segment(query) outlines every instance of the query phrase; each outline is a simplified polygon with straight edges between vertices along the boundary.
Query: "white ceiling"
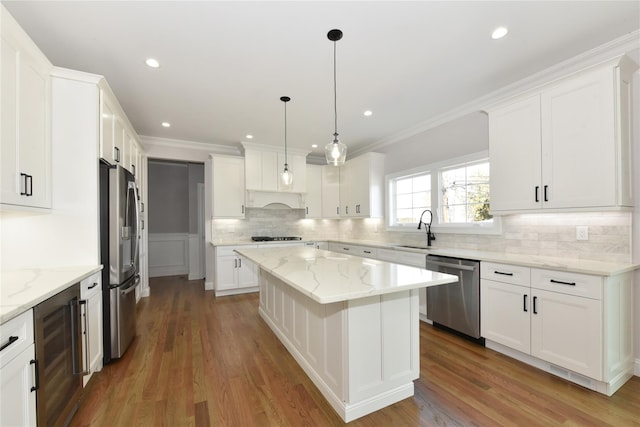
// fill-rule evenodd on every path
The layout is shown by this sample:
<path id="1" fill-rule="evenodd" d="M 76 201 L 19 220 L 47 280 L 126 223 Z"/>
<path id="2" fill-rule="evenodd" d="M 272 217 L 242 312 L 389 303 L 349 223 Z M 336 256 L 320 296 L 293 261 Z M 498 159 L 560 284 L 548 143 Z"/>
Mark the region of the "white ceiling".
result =
<path id="1" fill-rule="evenodd" d="M 391 1 L 319 2 L 127 1 L 100 2 L 86 1 L 1 1 L 55 65 L 105 76 L 139 135 L 189 141 L 238 146 L 248 133 L 254 135 L 253 143 L 283 145 L 283 106 L 279 96 L 288 95 L 288 141 L 290 146 L 311 149 L 313 143 L 320 145 L 315 151 L 319 155 L 333 132 L 333 45 L 325 36 L 332 27 L 342 29 L 345 37 L 337 43 L 338 131 L 350 150 L 366 151 L 367 144 L 379 143 L 421 123 L 557 63 L 640 28 L 640 1 L 461 2 Z M 502 24 L 511 30 L 505 39 L 491 40 L 491 31 Z M 158 58 L 162 67 L 154 70 L 143 64 L 147 57 Z M 366 109 L 374 111 L 371 117 L 362 116 Z M 168 130 L 159 124 L 164 121 L 172 123 Z"/>

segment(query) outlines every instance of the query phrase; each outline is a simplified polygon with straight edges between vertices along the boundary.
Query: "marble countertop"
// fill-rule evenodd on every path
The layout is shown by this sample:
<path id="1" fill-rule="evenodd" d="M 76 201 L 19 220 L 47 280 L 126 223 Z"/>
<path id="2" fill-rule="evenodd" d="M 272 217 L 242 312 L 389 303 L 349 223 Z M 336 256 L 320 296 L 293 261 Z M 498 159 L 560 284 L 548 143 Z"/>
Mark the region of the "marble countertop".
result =
<path id="1" fill-rule="evenodd" d="M 458 277 L 424 269 L 353 256 L 307 247 L 282 247 L 269 250 L 253 249 L 236 249 L 237 253 L 258 265 L 263 269 L 302 293 L 323 304 L 356 299 L 376 295 L 387 294 L 407 290 L 456 282 Z"/>
<path id="2" fill-rule="evenodd" d="M 577 259 L 521 254 L 512 254 L 500 252 L 449 248 L 429 247 L 416 245 L 414 248 L 402 247 L 403 243 L 385 242 L 370 240 L 336 239 L 304 239 L 296 242 L 325 241 L 332 243 L 340 243 L 374 247 L 380 249 L 396 250 L 401 251 L 471 259 L 488 262 L 502 263 L 537 268 L 541 268 L 602 276 L 611 276 L 628 272 L 640 268 L 640 264 L 626 263 L 617 263 Z M 239 239 L 215 242 L 210 242 L 214 246 L 241 246 L 259 243 L 246 239 Z M 263 244 L 284 242 L 259 242 Z"/>
<path id="3" fill-rule="evenodd" d="M 0 274 L 0 324 L 8 321 L 76 283 L 93 274 L 102 270 L 102 265 L 95 266 L 81 266 L 50 268 L 42 268 L 7 270 L 2 270 Z"/>

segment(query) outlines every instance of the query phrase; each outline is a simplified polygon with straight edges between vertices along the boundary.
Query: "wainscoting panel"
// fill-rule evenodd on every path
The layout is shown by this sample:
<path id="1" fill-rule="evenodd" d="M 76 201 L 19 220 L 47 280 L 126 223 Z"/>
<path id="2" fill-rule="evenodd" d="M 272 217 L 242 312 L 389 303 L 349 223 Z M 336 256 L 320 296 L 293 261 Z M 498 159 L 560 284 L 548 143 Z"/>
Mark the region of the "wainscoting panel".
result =
<path id="1" fill-rule="evenodd" d="M 148 250 L 149 260 L 149 277 L 154 277 L 189 274 L 189 233 L 149 233 L 148 238 L 149 246 Z"/>

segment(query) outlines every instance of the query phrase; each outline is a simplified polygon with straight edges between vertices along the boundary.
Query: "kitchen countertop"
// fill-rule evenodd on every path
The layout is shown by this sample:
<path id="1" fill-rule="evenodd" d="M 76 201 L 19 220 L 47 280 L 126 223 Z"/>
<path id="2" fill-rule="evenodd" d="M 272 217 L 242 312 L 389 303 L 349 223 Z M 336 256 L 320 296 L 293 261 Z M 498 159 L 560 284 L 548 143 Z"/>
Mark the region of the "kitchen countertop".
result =
<path id="1" fill-rule="evenodd" d="M 401 251 L 471 259 L 488 262 L 502 263 L 536 268 L 540 268 L 603 276 L 611 276 L 628 272 L 640 268 L 640 264 L 626 263 L 617 263 L 567 258 L 497 252 L 476 250 L 433 247 L 429 248 L 423 247 L 408 248 L 400 247 L 403 243 L 384 242 L 369 240 L 337 239 L 304 239 L 300 241 L 278 242 L 254 242 L 248 239 L 243 240 L 240 239 L 210 243 L 214 246 L 235 246 L 276 243 L 290 243 L 316 241 L 326 241 L 330 243 L 340 243 L 367 246 L 380 249 L 397 250 Z"/>
<path id="2" fill-rule="evenodd" d="M 260 267 L 297 290 L 322 304 L 351 300 L 376 295 L 388 294 L 402 291 L 455 282 L 459 279 L 454 276 L 413 267 L 306 247 L 282 247 L 269 250 L 253 249 L 236 249 L 237 253 L 255 263 Z"/>
<path id="3" fill-rule="evenodd" d="M 9 270 L 3 270 L 0 274 L 0 324 L 8 321 L 76 283 L 93 274 L 102 270 L 102 265 L 95 266 L 81 266 L 50 268 L 40 268 Z"/>

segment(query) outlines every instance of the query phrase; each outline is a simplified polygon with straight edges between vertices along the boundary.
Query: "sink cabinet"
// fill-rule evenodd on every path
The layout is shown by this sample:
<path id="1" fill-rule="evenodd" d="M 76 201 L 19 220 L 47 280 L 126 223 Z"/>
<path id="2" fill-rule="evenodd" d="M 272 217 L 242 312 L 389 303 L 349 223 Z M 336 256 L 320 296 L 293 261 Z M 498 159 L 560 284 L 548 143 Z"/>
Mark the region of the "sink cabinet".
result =
<path id="1" fill-rule="evenodd" d="M 563 211 L 629 207 L 633 205 L 630 128 L 630 80 L 637 66 L 624 56 L 558 81 L 489 110 L 489 142 L 491 162 L 491 210 L 497 214 L 545 209 Z"/>

